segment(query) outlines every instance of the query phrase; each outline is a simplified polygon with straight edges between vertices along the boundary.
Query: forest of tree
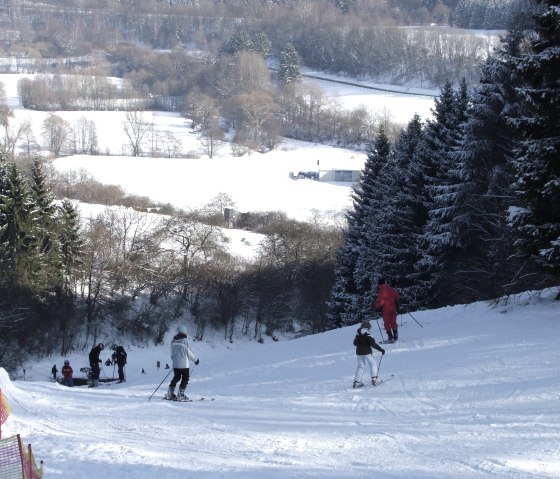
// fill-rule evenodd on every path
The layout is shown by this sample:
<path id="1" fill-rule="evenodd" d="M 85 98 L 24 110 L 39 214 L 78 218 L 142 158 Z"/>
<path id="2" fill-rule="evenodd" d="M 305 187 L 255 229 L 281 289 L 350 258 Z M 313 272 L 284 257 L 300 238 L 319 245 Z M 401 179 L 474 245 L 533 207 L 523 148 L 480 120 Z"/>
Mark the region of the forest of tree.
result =
<path id="1" fill-rule="evenodd" d="M 86 347 L 107 332 L 131 335 L 138 340 L 160 342 L 172 321 L 188 315 L 197 326 L 195 337 L 202 340 L 206 327 L 220 328 L 230 340 L 236 329 L 258 340 L 282 330 L 300 334 L 314 333 L 372 317 L 377 281 L 382 276 L 402 292 L 402 311 L 495 298 L 525 290 L 557 285 L 560 273 L 560 140 L 557 129 L 560 106 L 560 10 L 556 1 L 536 1 L 533 16 L 519 9 L 498 49 L 483 62 L 473 89 L 463 69 L 446 74 L 430 120 L 414 117 L 402 130 L 382 118 L 368 118 L 367 112 L 336 112 L 316 93 L 301 89 L 298 65 L 327 58 L 297 42 L 313 31 L 329 32 L 329 24 L 318 30 L 316 21 L 354 17 L 397 2 L 327 1 L 308 2 L 309 11 L 283 18 L 291 1 L 210 2 L 223 16 L 201 15 L 206 2 L 144 2 L 137 7 L 138 16 L 127 15 L 109 1 L 104 4 L 112 14 L 96 20 L 97 36 L 112 22 L 127 39 L 151 38 L 154 47 L 175 46 L 170 52 L 152 52 L 118 40 L 98 61 L 76 55 L 92 53 L 98 37 L 86 38 L 80 23 L 98 15 L 96 8 L 51 1 L 51 15 L 34 15 L 28 2 L 9 1 L 1 20 L 37 36 L 24 48 L 47 48 L 35 58 L 64 50 L 80 65 L 80 76 L 44 75 L 20 82 L 19 91 L 25 106 L 48 110 L 62 104 L 106 108 L 123 99 L 133 103 L 123 126 L 132 155 L 151 154 L 141 139 L 155 134 L 142 112 L 155 106 L 182 111 L 200 131 L 209 157 L 220 140 L 223 123 L 238 133 L 233 142 L 242 154 L 245 148 L 272 149 L 281 134 L 353 146 L 368 145 L 368 157 L 343 229 L 288 220 L 282 213 L 246 214 L 237 225 L 267 235 L 256 262 L 247 262 L 228 256 L 219 227 L 224 225 L 223 208 L 229 206 L 229 198 L 219 198 L 201 211 L 187 213 L 126 195 L 116 187 L 98 185 L 88 177 L 57 176 L 36 153 L 28 124 L 13 124 L 11 111 L 0 87 L 0 125 L 5 133 L 0 144 L 0 362 L 15 368 L 29 350 L 40 355 Z M 53 156 L 75 152 L 97 153 L 96 134 L 86 115 L 72 126 L 50 113 L 42 126 L 44 146 Z M 130 206 L 126 209 L 110 209 L 82 223 L 71 200 Z M 193 41 L 206 42 L 217 37 L 215 56 L 198 58 L 177 47 L 177 41 Z M 457 12 L 469 2 L 415 2 L 430 12 Z M 164 34 L 172 21 L 194 21 L 190 8 L 199 12 L 196 29 L 174 29 L 173 41 Z M 255 22 L 266 8 L 256 31 L 233 26 L 249 6 Z M 278 88 L 272 92 L 266 59 L 277 52 L 279 61 Z M 384 28 L 396 20 L 391 7 L 376 17 Z M 384 40 L 398 50 L 400 32 L 383 30 Z M 380 43 L 362 27 L 363 37 L 351 37 L 371 47 Z M 186 9 L 185 17 L 155 12 L 154 8 Z M 173 138 L 167 138 L 158 154 L 175 154 Z M 295 35 L 288 29 L 313 17 L 315 21 Z M 108 72 L 125 80 L 118 88 L 104 78 Z M 138 21 L 144 8 L 150 21 Z M 12 38 L 5 28 L 3 44 Z M 46 74 L 52 59 L 41 65 Z M 148 213 L 153 207 L 166 216 Z M 317 45 L 334 45 L 323 38 Z"/>
<path id="2" fill-rule="evenodd" d="M 381 128 L 372 143 L 363 175 L 354 192 L 354 207 L 348 216 L 348 226 L 338 260 L 328 313 L 331 326 L 352 324 L 358 319 L 370 316 L 378 279 L 384 278 L 402 292 L 402 311 L 504 297 L 525 290 L 557 285 L 560 276 L 560 138 L 557 128 L 560 103 L 559 77 L 560 73 L 560 10 L 557 2 L 540 2 L 536 11 L 534 35 L 515 28 L 510 29 L 499 51 L 485 63 L 479 84 L 470 93 L 463 81 L 455 86 L 450 81 L 443 87 L 434 107 L 434 118 L 423 123 L 415 116 L 392 145 Z"/>
<path id="3" fill-rule="evenodd" d="M 471 29 L 476 18 L 489 17 L 506 25 L 514 16 L 527 16 L 528 0 L 461 1 L 419 0 L 366 1 L 360 0 L 312 0 L 298 3 L 291 0 L 197 1 L 174 0 L 170 1 L 146 0 L 135 2 L 132 14 L 128 2 L 93 2 L 52 0 L 45 2 L 11 0 L 0 7 L 0 59 L 0 71 L 44 74 L 21 82 L 19 92 L 23 107 L 47 111 L 102 109 L 162 110 L 183 112 L 206 137 L 206 152 L 211 156 L 224 137 L 224 129 L 234 128 L 238 133 L 232 146 L 237 155 L 250 150 L 267 151 L 277 146 L 280 135 L 360 149 L 381 125 L 393 140 L 401 126 L 390 124 L 392 119 L 361 107 L 349 112 L 323 96 L 317 89 L 305 87 L 299 82 L 302 66 L 345 75 L 401 84 L 413 81 L 425 86 L 440 87 L 446 82 L 466 80 L 470 85 L 479 79 L 481 65 L 495 46 L 495 36 L 479 35 L 446 26 L 458 24 L 455 18 L 459 13 Z M 171 137 L 157 154 L 178 156 Z M 79 144 L 69 142 L 57 152 L 64 155 L 79 150 Z M 117 86 L 108 76 L 122 79 Z M 133 155 L 142 154 L 134 146 Z"/>
<path id="4" fill-rule="evenodd" d="M 0 26 L 4 32 L 0 44 L 5 56 L 17 57 L 19 66 L 25 70 L 35 61 L 55 69 L 95 66 L 99 69 L 111 68 L 114 76 L 134 75 L 138 82 L 160 81 L 177 66 L 172 62 L 163 69 L 151 69 L 130 51 L 126 57 L 115 50 L 127 45 L 143 45 L 149 50 L 196 50 L 206 52 L 213 58 L 218 55 L 248 49 L 246 41 L 237 44 L 235 40 L 266 38 L 255 51 L 265 57 L 271 54 L 278 59 L 290 43 L 305 65 L 319 70 L 400 82 L 421 78 L 426 84 L 441 86 L 445 80 L 465 78 L 471 82 L 478 77 L 480 62 L 486 57 L 491 46 L 486 38 L 444 26 L 505 29 L 512 16 L 527 8 L 527 0 L 470 0 L 452 1 L 430 0 L 349 0 L 269 1 L 257 0 L 231 1 L 201 0 L 195 2 L 147 0 L 134 2 L 134 14 L 130 10 L 130 2 L 115 1 L 93 2 L 52 0 L 48 2 L 10 0 L 0 6 Z M 173 95 L 173 85 L 169 82 L 167 95 Z"/>
<path id="5" fill-rule="evenodd" d="M 195 339 L 202 340 L 207 327 L 221 330 L 227 340 L 237 331 L 258 340 L 282 330 L 306 334 L 325 330 L 325 299 L 332 283 L 335 256 L 340 243 L 340 232 L 333 226 L 292 221 L 280 212 L 264 214 L 252 213 L 242 216 L 243 226 L 265 235 L 258 258 L 251 262 L 230 256 L 221 228 L 225 227 L 223 208 L 232 204 L 228 197 L 219 197 L 205 208 L 188 213 L 163 205 L 156 205 L 143 198 L 126 197 L 113 187 L 99 185 L 89 177 L 49 174 L 43 160 L 36 158 L 28 168 L 20 167 L 0 155 L 0 359 L 9 369 L 25 359 L 25 350 L 38 354 L 65 353 L 98 340 L 110 331 L 115 335 L 126 334 L 140 341 L 161 342 L 171 323 L 184 315 L 189 315 L 196 324 Z M 74 204 L 68 197 L 97 203 L 122 204 L 128 208 L 110 208 L 84 222 L 80 221 Z M 148 209 L 158 210 L 158 214 L 148 213 Z"/>

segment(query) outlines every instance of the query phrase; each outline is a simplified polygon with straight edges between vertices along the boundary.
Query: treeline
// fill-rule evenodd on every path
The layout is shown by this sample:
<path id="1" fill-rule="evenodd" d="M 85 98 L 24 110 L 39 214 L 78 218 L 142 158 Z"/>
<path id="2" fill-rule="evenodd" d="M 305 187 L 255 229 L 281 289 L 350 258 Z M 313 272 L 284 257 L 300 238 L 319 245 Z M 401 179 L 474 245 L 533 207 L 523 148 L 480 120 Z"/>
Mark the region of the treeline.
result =
<path id="1" fill-rule="evenodd" d="M 43 75 L 33 79 L 23 77 L 18 84 L 18 93 L 21 104 L 24 108 L 35 110 L 50 111 L 63 110 L 61 111 L 73 110 L 77 111 L 84 110 L 118 110 L 123 108 L 123 99 L 129 105 L 135 103 L 130 100 L 137 97 L 137 93 L 128 83 L 124 82 L 120 86 L 115 84 L 108 78 L 104 76 L 88 75 Z"/>
<path id="2" fill-rule="evenodd" d="M 0 45 L 4 46 L 4 55 L 27 60 L 18 64 L 23 68 L 30 65 L 28 59 L 34 59 L 45 67 L 41 60 L 51 59 L 52 70 L 62 73 L 77 66 L 71 59 L 82 65 L 85 57 L 102 53 L 106 62 L 113 63 L 115 49 L 124 44 L 142 45 L 151 50 L 197 50 L 215 57 L 229 39 L 239 32 L 245 32 L 252 36 L 262 31 L 269 39 L 271 55 L 277 59 L 288 44 L 293 44 L 305 65 L 315 69 L 354 76 L 366 76 L 379 80 L 403 83 L 411 79 L 424 81 L 426 85 L 441 86 L 445 80 L 465 78 L 474 81 L 478 77 L 480 65 L 492 47 L 484 37 L 441 27 L 453 24 L 456 2 L 429 1 L 383 2 L 314 0 L 309 2 L 264 2 L 260 0 L 240 2 L 216 2 L 212 0 L 196 2 L 164 2 L 148 0 L 134 3 L 134 9 L 125 2 L 106 2 L 74 5 L 70 2 L 10 2 L 0 14 L 6 34 Z M 504 18 L 503 27 L 523 1 L 512 1 L 499 4 L 491 3 L 501 15 L 485 15 L 494 19 Z M 460 9 L 462 21 L 475 28 L 472 1 Z M 476 4 L 490 12 L 487 2 L 480 0 Z M 152 70 L 156 76 L 160 70 Z"/>
<path id="3" fill-rule="evenodd" d="M 346 325 L 371 316 L 378 280 L 383 277 L 402 292 L 401 310 L 448 305 L 502 297 L 520 291 L 558 285 L 560 278 L 560 142 L 556 126 L 560 107 L 558 79 L 560 64 L 560 14 L 555 2 L 541 2 L 540 14 L 536 15 L 536 35 L 527 38 L 519 30 L 511 29 L 497 55 L 486 62 L 479 85 L 470 93 L 464 81 L 455 87 L 448 81 L 435 103 L 434 118 L 423 123 L 414 117 L 393 144 L 381 128 L 372 144 L 361 180 L 354 191 L 354 208 L 348 215 L 349 227 L 339 254 L 335 285 L 329 301 L 329 319 L 332 325 Z"/>
<path id="4" fill-rule="evenodd" d="M 453 21 L 456 26 L 463 28 L 486 29 L 505 29 L 514 22 L 516 17 L 528 11 L 534 2 L 527 0 L 488 0 L 484 1 L 474 0 L 460 0 L 453 12 Z"/>
<path id="5" fill-rule="evenodd" d="M 223 207 L 231 204 L 228 198 L 220 197 L 206 207 L 189 213 L 146 203 L 144 198 L 126 198 L 129 207 L 111 207 L 89 218 L 80 220 L 75 204 L 69 200 L 58 201 L 56 196 L 86 196 L 95 203 L 111 194 L 114 203 L 125 199 L 113 188 L 100 186 L 98 192 L 88 176 L 48 176 L 43 162 L 35 158 L 29 172 L 4 158 L 0 162 L 0 357 L 4 367 L 15 368 L 29 354 L 46 355 L 54 353 L 64 354 L 100 340 L 113 340 L 123 333 L 139 341 L 161 342 L 171 323 L 181 317 L 191 318 L 195 325 L 194 338 L 201 341 L 208 327 L 223 331 L 224 338 L 231 340 L 235 331 L 260 341 L 267 335 L 288 331 L 306 334 L 325 330 L 325 299 L 332 285 L 335 255 L 340 243 L 340 232 L 333 227 L 291 221 L 282 213 L 244 214 L 243 223 L 264 235 L 258 256 L 251 262 L 230 254 L 221 227 L 225 227 Z"/>
<path id="6" fill-rule="evenodd" d="M 275 148 L 282 136 L 361 149 L 380 124 L 393 136 L 401 129 L 386 111 L 374 111 L 362 106 L 349 110 L 326 96 L 319 88 L 300 84 L 300 59 L 288 45 L 286 52 L 292 52 L 280 66 L 278 75 L 284 78 L 277 89 L 262 55 L 254 51 L 253 43 L 240 43 L 238 35 L 230 39 L 238 43 L 214 63 L 191 68 L 192 59 L 180 53 L 147 53 L 142 62 L 142 69 L 126 75 L 122 85 L 116 86 L 108 78 L 77 75 L 39 75 L 33 78 L 23 78 L 17 84 L 22 106 L 38 110 L 129 110 L 122 125 L 128 154 L 173 157 L 207 154 L 212 157 L 217 148 L 225 142 L 225 132 L 234 131 L 231 145 L 234 155 L 241 155 L 250 150 L 265 152 Z M 98 139 L 95 124 L 84 117 L 71 126 L 58 115 L 50 114 L 42 127 L 43 141 L 30 141 L 29 135 L 23 135 L 23 130 L 30 131 L 29 126 L 20 129 L 12 121 L 11 131 L 22 130 L 20 134 L 4 140 L 12 153 L 41 146 L 55 156 L 76 153 L 99 154 Z M 179 141 L 170 132 L 158 130 L 147 113 L 148 109 L 179 110 L 191 123 L 191 128 L 202 134 L 201 152 L 183 152 Z M 119 61 L 133 50 L 135 58 L 140 58 L 140 48 L 124 46 L 114 52 L 115 67 L 125 70 Z M 172 62 L 185 61 L 180 69 L 165 68 Z M 153 95 L 151 91 L 161 92 L 161 96 Z"/>

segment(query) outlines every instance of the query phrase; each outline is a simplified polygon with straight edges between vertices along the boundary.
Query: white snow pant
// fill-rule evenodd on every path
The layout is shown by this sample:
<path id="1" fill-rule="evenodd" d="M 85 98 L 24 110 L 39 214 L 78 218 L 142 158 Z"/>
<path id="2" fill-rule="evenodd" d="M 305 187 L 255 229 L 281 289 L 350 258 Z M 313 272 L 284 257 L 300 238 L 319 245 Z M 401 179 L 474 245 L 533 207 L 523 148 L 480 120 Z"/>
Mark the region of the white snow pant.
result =
<path id="1" fill-rule="evenodd" d="M 368 364 L 372 379 L 377 376 L 377 365 L 374 361 L 372 353 L 367 355 L 357 355 L 358 364 L 355 375 L 355 381 L 360 381 L 361 383 L 366 363 Z"/>

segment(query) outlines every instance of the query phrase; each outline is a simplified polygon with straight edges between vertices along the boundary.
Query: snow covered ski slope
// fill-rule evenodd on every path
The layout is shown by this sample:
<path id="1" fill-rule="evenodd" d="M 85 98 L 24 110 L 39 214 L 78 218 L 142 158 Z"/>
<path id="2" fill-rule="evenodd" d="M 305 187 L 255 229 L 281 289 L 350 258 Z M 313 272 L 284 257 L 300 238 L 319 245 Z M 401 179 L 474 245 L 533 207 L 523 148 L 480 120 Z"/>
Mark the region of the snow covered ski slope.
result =
<path id="1" fill-rule="evenodd" d="M 156 368 L 156 361 L 167 361 L 169 338 L 162 347 L 128 347 L 127 383 L 69 388 L 46 381 L 53 363 L 64 358 L 49 358 L 37 364 L 26 364 L 27 380 L 13 381 L 0 369 L 0 384 L 13 412 L 2 428 L 3 437 L 18 433 L 31 444 L 36 458 L 44 461 L 45 479 L 123 478 L 146 479 L 279 479 L 302 478 L 343 479 L 363 478 L 390 479 L 538 479 L 560 478 L 560 376 L 559 372 L 560 302 L 553 300 L 557 290 L 538 294 L 530 294 L 496 307 L 483 303 L 414 313 L 423 328 L 410 321 L 399 330 L 401 341 L 387 346 L 380 374 L 396 376 L 382 387 L 356 393 L 343 390 L 352 385 L 356 362 L 352 343 L 357 325 L 295 340 L 259 343 L 241 339 L 232 344 L 222 341 L 220 332 L 192 344 L 201 364 L 193 369 L 186 395 L 193 397 L 215 397 L 216 401 L 194 401 L 185 407 L 169 401 L 147 400 L 167 373 Z M 85 352 L 69 358 L 77 367 L 85 358 Z"/>

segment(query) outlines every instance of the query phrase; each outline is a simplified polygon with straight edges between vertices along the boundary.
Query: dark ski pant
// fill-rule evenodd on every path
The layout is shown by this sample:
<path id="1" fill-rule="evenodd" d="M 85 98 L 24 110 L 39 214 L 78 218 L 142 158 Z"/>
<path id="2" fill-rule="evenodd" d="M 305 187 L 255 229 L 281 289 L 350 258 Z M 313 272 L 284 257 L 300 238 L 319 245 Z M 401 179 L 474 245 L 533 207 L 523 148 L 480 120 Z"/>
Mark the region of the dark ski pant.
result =
<path id="1" fill-rule="evenodd" d="M 124 372 L 124 368 L 125 364 L 123 363 L 117 363 L 119 380 L 122 381 L 126 380 L 125 379 Z"/>
<path id="2" fill-rule="evenodd" d="M 98 363 L 93 363 L 91 364 L 90 364 L 92 376 L 92 379 L 97 380 L 99 380 L 100 372 L 100 368 Z"/>
<path id="3" fill-rule="evenodd" d="M 175 388 L 176 384 L 181 380 L 179 387 L 180 390 L 185 390 L 189 381 L 189 368 L 173 368 L 174 376 L 170 384 L 170 387 Z"/>

